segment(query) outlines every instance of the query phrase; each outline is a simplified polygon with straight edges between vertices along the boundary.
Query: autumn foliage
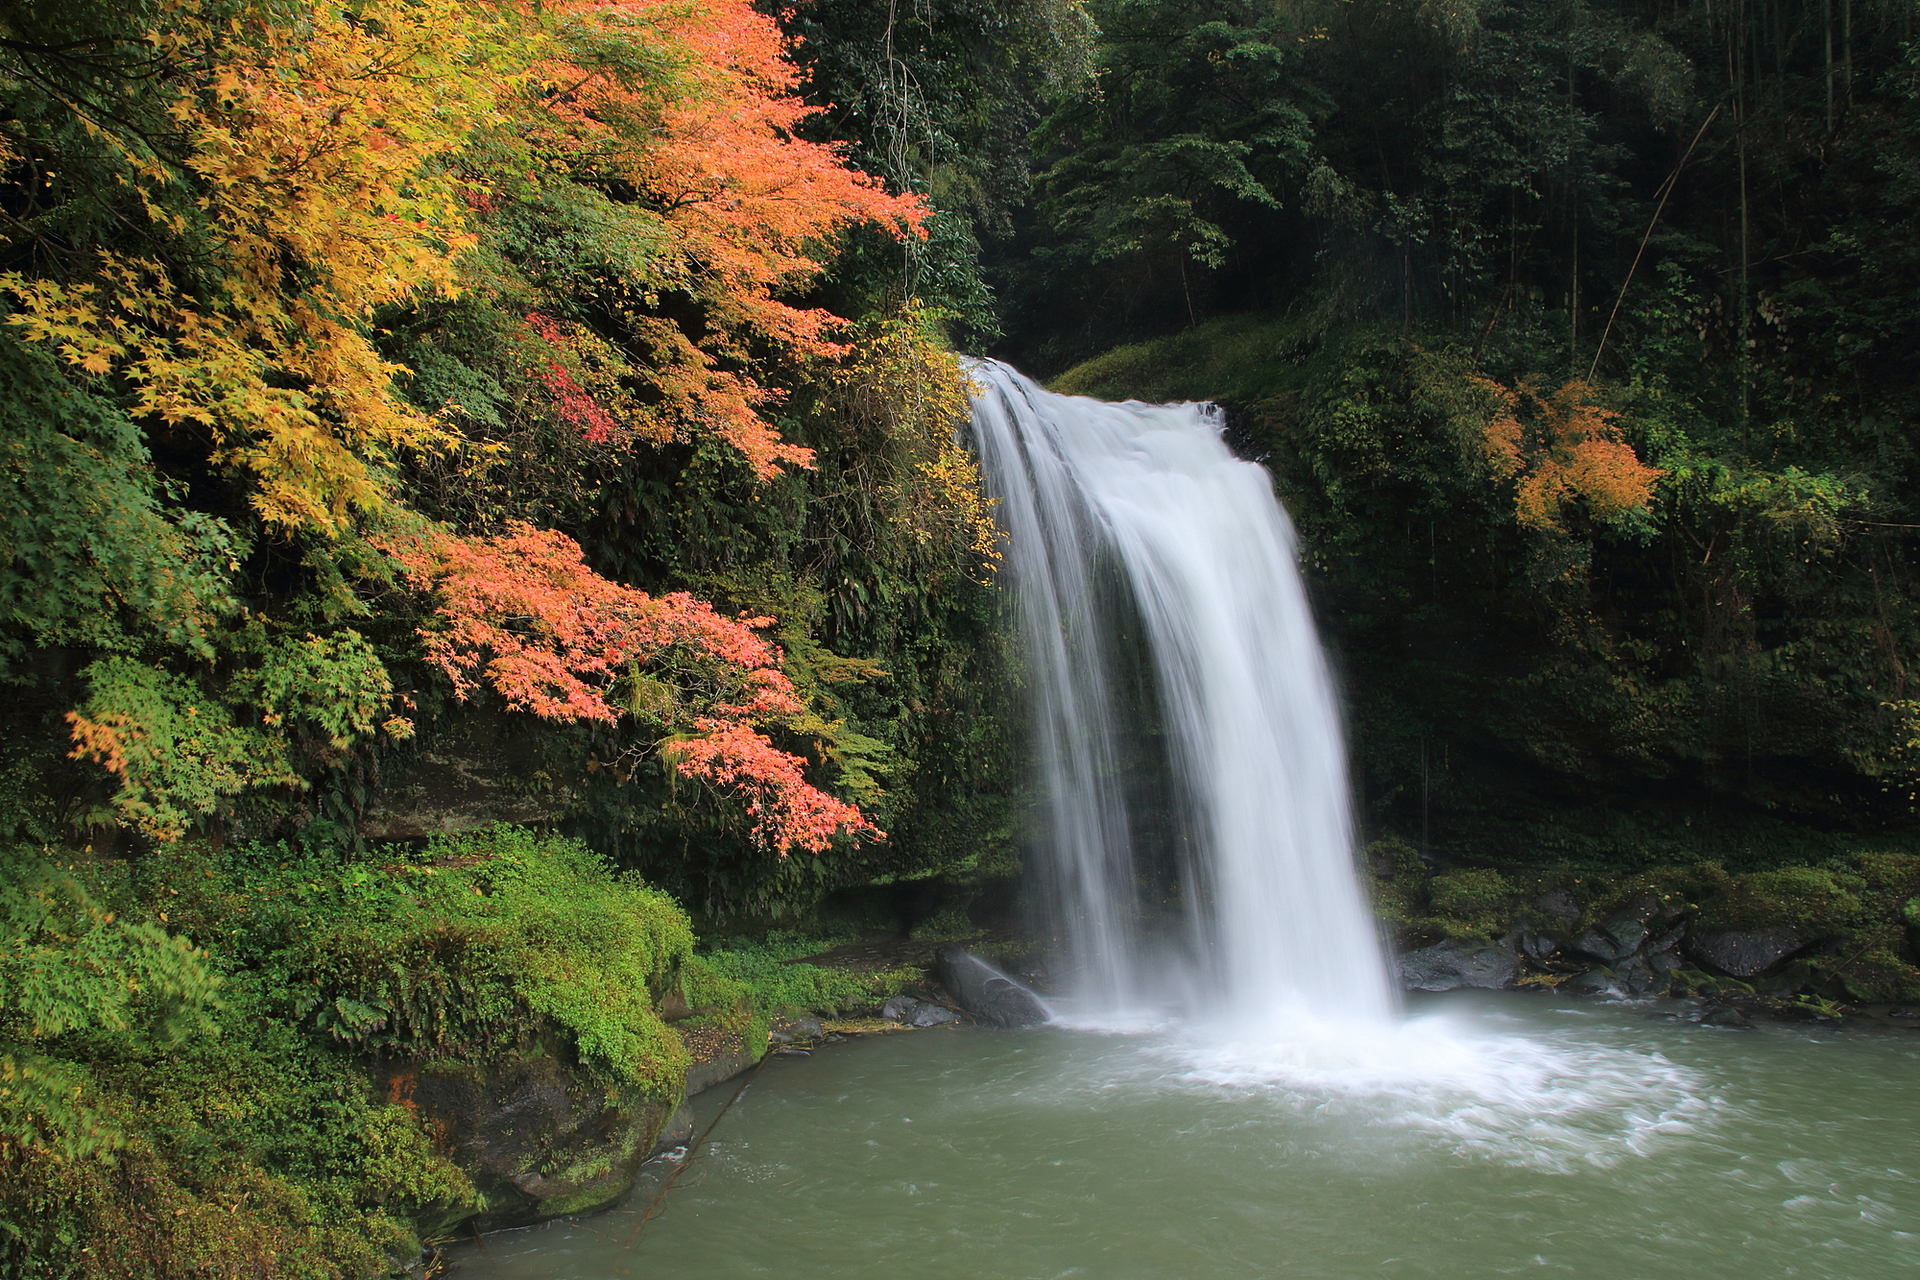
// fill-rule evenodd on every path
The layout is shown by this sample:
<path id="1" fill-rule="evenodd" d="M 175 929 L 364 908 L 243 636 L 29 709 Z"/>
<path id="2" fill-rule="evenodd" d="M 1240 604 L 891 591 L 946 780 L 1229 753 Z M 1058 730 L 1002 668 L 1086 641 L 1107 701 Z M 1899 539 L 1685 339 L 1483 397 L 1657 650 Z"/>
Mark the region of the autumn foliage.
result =
<path id="1" fill-rule="evenodd" d="M 269 525 L 334 534 L 390 497 L 380 476 L 399 453 L 455 445 L 450 420 L 407 403 L 394 381 L 403 370 L 374 340 L 377 311 L 499 282 L 473 278 L 467 260 L 495 218 L 551 181 L 623 192 L 612 214 L 636 249 L 619 271 L 621 347 L 604 353 L 617 381 L 648 384 L 646 394 L 603 403 L 547 362 L 535 367 L 560 419 L 597 445 L 713 434 L 735 449 L 759 478 L 811 459 L 759 415 L 778 396 L 753 369 L 766 352 L 801 360 L 835 354 L 833 315 L 779 298 L 820 271 L 822 250 L 843 227 L 877 221 L 912 235 L 924 216 L 916 199 L 891 195 L 830 148 L 796 136 L 806 115 L 774 23 L 740 0 L 687 5 L 645 0 L 501 6 L 469 0 L 384 0 L 303 7 L 296 18 L 232 17 L 212 0 L 182 0 L 145 42 L 163 75 L 154 128 L 120 135 L 96 120 L 85 124 L 111 149 L 154 243 L 179 237 L 183 254 L 101 251 L 54 274 L 0 273 L 9 323 L 30 340 L 50 344 L 78 373 L 120 380 L 140 417 L 202 433 L 217 463 L 249 477 L 252 506 Z M 702 312 L 694 326 L 658 312 L 662 295 L 686 295 Z M 550 340 L 565 326 L 534 316 L 528 322 Z"/>
<path id="2" fill-rule="evenodd" d="M 823 309 L 792 306 L 779 293 L 811 279 L 822 269 L 821 252 L 844 227 L 872 221 L 919 234 L 925 211 L 916 198 L 890 195 L 873 179 L 850 168 L 835 148 L 801 139 L 798 129 L 812 112 L 795 96 L 796 72 L 785 58 L 777 25 L 742 0 L 687 5 L 656 0 L 584 1 L 554 6 L 548 55 L 535 67 L 529 156 L 543 164 L 559 164 L 578 182 L 628 185 L 644 193 L 657 260 L 652 268 L 624 282 L 633 294 L 625 320 L 654 398 L 626 408 L 648 436 L 706 430 L 729 443 L 762 479 L 786 465 L 811 466 L 811 451 L 782 441 L 758 412 L 778 395 L 751 373 L 755 346 L 769 343 L 791 359 L 839 355 L 832 333 L 842 321 Z M 686 294 L 703 307 L 704 331 L 697 334 L 651 310 L 647 301 L 669 291 Z M 575 421 L 592 417 L 573 401 Z"/>
<path id="3" fill-rule="evenodd" d="M 1515 512 L 1520 525 L 1535 530 L 1558 529 L 1566 503 L 1582 499 L 1594 518 L 1605 521 L 1647 506 L 1663 470 L 1643 464 L 1616 424 L 1618 412 L 1593 404 L 1594 388 L 1579 379 L 1545 395 L 1523 381 L 1516 390 L 1482 377 L 1474 380 L 1497 406 L 1485 426 L 1481 444 L 1491 469 L 1498 478 L 1516 481 Z"/>
<path id="4" fill-rule="evenodd" d="M 11 252 L 0 285 L 6 335 L 127 420 L 126 442 L 163 437 L 176 465 L 205 467 L 268 544 L 303 547 L 326 581 L 333 626 L 389 580 L 381 556 L 436 604 L 423 655 L 465 697 L 488 686 L 512 709 L 559 721 L 653 721 L 679 773 L 742 799 L 760 845 L 821 850 L 836 831 L 878 834 L 858 810 L 819 791 L 761 729 L 807 710 L 754 621 L 728 619 L 683 592 L 651 595 L 595 576 L 573 541 L 452 495 L 453 522 L 435 525 L 407 509 L 409 476 L 435 466 L 470 484 L 457 465 L 531 453 L 514 432 L 542 419 L 579 444 L 565 461 L 590 465 L 675 441 L 717 441 L 755 481 L 813 461 L 762 415 L 798 367 L 841 356 L 840 317 L 789 300 L 817 276 L 846 228 L 875 222 L 901 236 L 920 234 L 924 209 L 850 166 L 842 152 L 799 136 L 808 115 L 776 24 L 744 0 L 508 0 L 378 0 L 293 6 L 162 0 L 118 35 L 44 44 L 53 95 L 45 127 L 0 120 L 0 158 L 34 175 L 32 199 L 108 210 L 97 221 L 126 231 L 97 238 L 0 233 Z M 247 768 L 256 734 L 285 735 L 252 684 L 264 633 L 223 655 L 229 695 L 208 701 L 161 666 L 113 669 L 72 724 L 76 751 L 122 776 L 126 802 L 166 815 L 144 827 L 172 839 L 236 791 L 293 775 Z M 493 344 L 457 354 L 494 402 L 475 414 L 454 394 L 427 395 L 411 367 L 451 314 Z M 93 147 L 88 188 L 62 189 L 73 136 Z M 365 541 L 368 529 L 426 529 L 412 538 Z M 463 537 L 464 518 L 503 535 Z"/>
<path id="5" fill-rule="evenodd" d="M 552 720 L 613 723 L 623 715 L 641 714 L 679 730 L 664 747 L 674 769 L 739 797 L 757 843 L 783 854 L 795 847 L 820 852 L 840 832 L 882 836 L 858 810 L 807 783 L 800 758 L 780 750 L 753 726 L 804 714 L 790 679 L 778 669 L 781 654 L 755 631 L 775 621 L 766 617 L 727 618 L 683 591 L 655 596 L 601 577 L 586 566 L 577 543 L 558 533 L 516 523 L 498 537 L 462 538 L 431 530 L 384 544 L 411 586 L 434 599 L 434 621 L 420 630 L 428 661 L 447 676 L 462 700 L 485 684 L 512 708 Z M 621 705 L 616 699 L 623 686 L 656 695 Z"/>

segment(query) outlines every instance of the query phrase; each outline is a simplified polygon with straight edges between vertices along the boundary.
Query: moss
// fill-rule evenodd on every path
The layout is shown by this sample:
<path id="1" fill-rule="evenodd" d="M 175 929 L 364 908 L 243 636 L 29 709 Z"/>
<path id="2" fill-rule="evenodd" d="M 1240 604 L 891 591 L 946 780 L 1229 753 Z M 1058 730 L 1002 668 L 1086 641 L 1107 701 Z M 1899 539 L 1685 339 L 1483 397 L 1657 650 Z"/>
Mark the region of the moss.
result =
<path id="1" fill-rule="evenodd" d="M 1920 885 L 1920 856 L 1880 851 L 1855 853 L 1848 861 L 1870 891 L 1908 894 Z"/>
<path id="2" fill-rule="evenodd" d="M 1784 925 L 1816 935 L 1830 933 L 1861 913 L 1862 902 L 1833 871 L 1810 867 L 1789 867 L 1733 877 L 1724 892 L 1702 906 L 1695 923 L 1701 930 L 1745 930 Z M 1845 877 L 1853 884 L 1863 888 L 1865 883 L 1856 877 Z"/>
<path id="3" fill-rule="evenodd" d="M 62 1046 L 92 1066 L 93 1100 L 126 1137 L 113 1156 L 67 1160 L 48 1150 L 12 1147 L 0 1155 L 0 1213 L 16 1230 L 0 1247 L 0 1272 L 26 1280 L 169 1280 L 244 1274 L 270 1280 L 359 1280 L 418 1255 L 420 1236 L 471 1190 L 403 1109 L 376 1102 L 359 1061 L 272 1017 L 256 983 L 243 973 L 233 979 L 216 1037 L 165 1050 L 99 1040 Z"/>
<path id="4" fill-rule="evenodd" d="M 1372 336 L 1369 330 L 1349 331 L 1330 344 L 1326 321 L 1306 314 L 1275 316 L 1255 313 L 1218 318 L 1181 333 L 1116 348 L 1076 366 L 1053 381 L 1052 390 L 1113 400 L 1132 398 L 1153 402 L 1227 399 L 1246 405 L 1290 392 L 1338 363 L 1339 353 L 1328 349 Z"/>
<path id="5" fill-rule="evenodd" d="M 1490 870 L 1470 870 L 1452 872 L 1434 877 L 1431 886 L 1431 900 L 1434 911 L 1441 915 L 1474 916 L 1495 911 L 1514 897 L 1514 888 L 1500 873 Z"/>
<path id="6" fill-rule="evenodd" d="M 1852 999 L 1872 1003 L 1920 999 L 1920 969 L 1898 953 L 1897 944 L 1877 942 L 1849 957 L 1833 958 L 1827 977 L 1817 988 L 1831 992 L 1837 987 Z"/>
<path id="7" fill-rule="evenodd" d="M 54 1148 L 0 1144 L 0 1215 L 17 1233 L 0 1236 L 0 1269 L 13 1276 L 154 1277 L 253 1274 L 269 1277 L 364 1277 L 414 1257 L 421 1241 L 480 1207 L 475 1188 L 400 1097 L 375 1096 L 373 1054 L 437 1074 L 476 1075 L 510 1055 L 559 1056 L 615 1088 L 671 1106 L 682 1094 L 687 1051 L 654 1007 L 692 955 L 688 918 L 667 896 L 613 869 L 579 843 L 506 827 L 355 858 L 274 845 L 178 846 L 132 867 L 88 866 L 103 921 L 156 922 L 206 948 L 204 963 L 221 978 L 213 1023 L 183 1045 L 158 1035 L 167 1018 L 112 1018 L 36 1048 L 86 1082 L 91 1109 L 123 1139 L 115 1165 L 64 1160 Z M 758 1015 L 744 999 L 738 1014 L 750 1039 Z"/>

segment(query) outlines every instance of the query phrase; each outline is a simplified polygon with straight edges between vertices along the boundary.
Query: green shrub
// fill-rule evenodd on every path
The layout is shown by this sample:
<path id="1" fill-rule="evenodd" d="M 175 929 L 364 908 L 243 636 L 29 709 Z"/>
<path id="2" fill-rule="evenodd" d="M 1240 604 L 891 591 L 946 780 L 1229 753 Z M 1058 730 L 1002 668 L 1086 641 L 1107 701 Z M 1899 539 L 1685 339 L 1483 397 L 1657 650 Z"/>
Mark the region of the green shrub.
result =
<path id="1" fill-rule="evenodd" d="M 503 825 L 483 831 L 439 838 L 417 851 L 387 847 L 359 861 L 306 857 L 284 846 L 254 847 L 220 857 L 190 850 L 168 856 L 163 878 L 193 887 L 178 906 L 200 928 L 225 933 L 239 960 L 256 965 L 277 986 L 292 1017 L 340 1042 L 414 1056 L 480 1061 L 558 1027 L 583 1064 L 619 1082 L 642 1085 L 660 1098 L 677 1097 L 686 1062 L 684 1050 L 655 1012 L 657 1000 L 670 988 L 694 941 L 685 913 L 667 896 L 622 873 L 578 842 Z"/>

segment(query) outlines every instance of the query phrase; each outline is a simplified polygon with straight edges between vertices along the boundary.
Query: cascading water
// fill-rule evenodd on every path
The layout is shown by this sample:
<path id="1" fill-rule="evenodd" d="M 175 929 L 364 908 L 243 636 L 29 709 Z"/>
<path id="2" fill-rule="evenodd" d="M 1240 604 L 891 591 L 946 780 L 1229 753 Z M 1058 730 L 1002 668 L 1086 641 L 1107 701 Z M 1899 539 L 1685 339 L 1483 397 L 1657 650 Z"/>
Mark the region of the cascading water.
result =
<path id="1" fill-rule="evenodd" d="M 974 362 L 973 428 L 983 470 L 1009 538 L 1009 571 L 1028 650 L 1055 913 L 1075 991 L 1098 1017 L 1165 1001 L 1169 968 L 1186 965 L 1190 987 L 1235 1019 L 1299 1018 L 1383 1027 L 1394 1007 L 1381 950 L 1356 880 L 1343 738 L 1336 699 L 1295 561 L 1294 534 L 1264 469 L 1230 454 L 1211 406 L 1112 404 L 1049 393 L 1002 363 Z M 1141 852 L 1123 764 L 1141 739 L 1127 728 L 1127 700 L 1151 702 L 1182 827 L 1176 849 L 1182 937 L 1170 949 L 1158 945 L 1166 930 L 1142 901 Z M 1154 688 L 1135 697 L 1123 637 L 1137 618 Z"/>

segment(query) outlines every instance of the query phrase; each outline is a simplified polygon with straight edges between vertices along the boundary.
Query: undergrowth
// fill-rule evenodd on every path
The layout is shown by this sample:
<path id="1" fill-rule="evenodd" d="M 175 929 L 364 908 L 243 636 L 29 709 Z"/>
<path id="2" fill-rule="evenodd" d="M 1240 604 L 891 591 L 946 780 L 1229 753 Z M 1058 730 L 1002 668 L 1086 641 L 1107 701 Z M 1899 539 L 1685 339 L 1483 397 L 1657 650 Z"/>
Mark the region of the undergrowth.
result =
<path id="1" fill-rule="evenodd" d="M 584 1078 L 677 1100 L 687 1052 L 656 1011 L 693 951 L 693 932 L 678 905 L 575 842 L 504 826 L 356 858 L 290 845 L 177 845 L 135 863 L 84 862 L 62 867 L 34 850 L 13 849 L 0 870 L 0 1265 L 21 1278 L 362 1277 L 413 1261 L 422 1240 L 480 1207 L 473 1184 L 435 1145 L 421 1118 L 374 1090 L 376 1060 L 459 1060 L 483 1066 L 504 1052 L 558 1044 Z"/>

